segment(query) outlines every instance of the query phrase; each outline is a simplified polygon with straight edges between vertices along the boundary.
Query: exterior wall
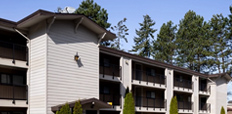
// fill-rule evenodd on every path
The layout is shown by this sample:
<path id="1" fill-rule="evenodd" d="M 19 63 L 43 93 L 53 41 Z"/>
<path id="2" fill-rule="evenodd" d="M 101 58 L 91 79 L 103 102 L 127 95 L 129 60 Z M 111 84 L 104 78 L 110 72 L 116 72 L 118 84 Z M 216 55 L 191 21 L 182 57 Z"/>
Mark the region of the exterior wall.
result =
<path id="1" fill-rule="evenodd" d="M 47 77 L 48 84 L 47 93 L 48 91 L 47 98 L 47 104 L 48 102 L 47 110 L 47 114 L 53 114 L 51 111 L 51 107 L 63 103 L 85 98 L 99 98 L 99 49 L 97 45 L 98 40 L 97 35 L 80 25 L 76 33 L 74 32 L 75 24 L 71 21 L 62 21 L 56 20 L 53 24 L 48 34 L 48 46 Z M 74 61 L 74 56 L 77 52 L 80 58 L 78 62 Z"/>
<path id="2" fill-rule="evenodd" d="M 192 99 L 193 104 L 194 102 L 193 106 L 193 110 L 194 114 L 198 114 L 199 112 L 199 77 L 197 76 L 192 76 L 193 88 L 194 92 L 193 90 Z"/>
<path id="3" fill-rule="evenodd" d="M 132 90 L 132 86 L 131 82 L 132 78 L 132 60 L 128 58 L 124 57 L 121 57 L 120 60 L 121 71 L 122 73 L 121 72 L 122 76 L 122 81 L 120 89 L 121 93 L 120 92 L 121 96 L 121 104 L 122 108 L 124 104 L 124 97 L 126 90 L 127 87 L 129 87 L 129 90 Z M 123 110 L 119 113 L 122 114 L 123 114 Z"/>
<path id="4" fill-rule="evenodd" d="M 45 114 L 46 112 L 46 38 L 45 29 L 46 23 L 44 22 L 42 22 L 34 26 L 30 29 L 30 33 L 29 36 L 31 40 L 30 60 L 29 66 L 30 65 L 29 73 L 30 77 L 29 82 L 29 110 L 30 114 Z"/>
<path id="5" fill-rule="evenodd" d="M 174 71 L 171 69 L 165 69 L 166 83 L 165 98 L 167 100 L 166 105 L 167 106 L 167 110 L 166 114 L 169 114 L 170 107 L 170 103 L 174 93 L 173 94 L 173 90 L 174 82 L 173 84 L 174 80 L 173 82 L 174 78 Z"/>
<path id="6" fill-rule="evenodd" d="M 216 110 L 215 114 L 219 114 L 221 110 L 222 105 L 226 111 L 227 109 L 227 96 L 226 98 L 227 94 L 227 90 L 226 92 L 227 88 L 227 82 L 225 78 L 219 78 L 215 80 L 217 86 L 216 87 Z"/>

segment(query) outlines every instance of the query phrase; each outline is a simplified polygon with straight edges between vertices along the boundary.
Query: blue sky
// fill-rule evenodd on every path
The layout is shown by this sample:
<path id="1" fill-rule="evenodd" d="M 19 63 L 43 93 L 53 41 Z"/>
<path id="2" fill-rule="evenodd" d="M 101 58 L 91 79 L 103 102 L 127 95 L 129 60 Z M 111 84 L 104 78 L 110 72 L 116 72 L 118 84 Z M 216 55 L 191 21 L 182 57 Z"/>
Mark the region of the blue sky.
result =
<path id="1" fill-rule="evenodd" d="M 136 35 L 135 33 L 135 29 L 139 29 L 139 23 L 143 21 L 143 15 L 148 14 L 156 23 L 154 29 L 158 30 L 155 34 L 155 39 L 158 32 L 162 24 L 167 22 L 170 20 L 174 22 L 174 24 L 178 24 L 180 19 L 182 19 L 187 11 L 192 10 L 198 14 L 204 17 L 207 22 L 213 15 L 222 13 L 226 17 L 229 13 L 229 7 L 232 3 L 230 0 L 95 0 L 99 5 L 106 9 L 109 14 L 109 21 L 112 25 L 116 25 L 118 21 L 122 20 L 126 16 L 127 20 L 126 24 L 129 29 L 129 36 L 127 37 L 129 42 L 128 44 L 123 43 L 123 48 L 126 50 L 131 50 L 133 43 L 133 39 Z M 0 11 L 0 18 L 9 19 L 7 20 L 17 21 L 39 9 L 42 9 L 54 12 L 59 7 L 63 8 L 69 6 L 76 8 L 78 7 L 82 0 L 1 0 Z M 228 89 L 232 90 L 232 84 L 229 84 Z"/>

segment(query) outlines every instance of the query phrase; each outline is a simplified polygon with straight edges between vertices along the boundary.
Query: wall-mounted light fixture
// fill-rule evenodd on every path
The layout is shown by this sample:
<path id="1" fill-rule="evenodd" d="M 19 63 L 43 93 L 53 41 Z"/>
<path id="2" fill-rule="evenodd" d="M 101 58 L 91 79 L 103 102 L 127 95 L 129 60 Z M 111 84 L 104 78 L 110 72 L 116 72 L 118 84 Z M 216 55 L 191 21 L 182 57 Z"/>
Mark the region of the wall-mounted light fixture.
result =
<path id="1" fill-rule="evenodd" d="M 74 55 L 74 60 L 77 61 L 79 60 L 79 56 L 77 52 L 75 56 Z"/>

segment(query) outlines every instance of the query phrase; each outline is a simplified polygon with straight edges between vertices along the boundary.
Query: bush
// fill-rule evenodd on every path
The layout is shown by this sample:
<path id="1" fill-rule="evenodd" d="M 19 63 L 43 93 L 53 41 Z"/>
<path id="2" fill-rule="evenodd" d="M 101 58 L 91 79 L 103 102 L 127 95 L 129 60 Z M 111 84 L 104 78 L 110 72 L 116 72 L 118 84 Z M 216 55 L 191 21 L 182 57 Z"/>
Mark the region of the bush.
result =
<path id="1" fill-rule="evenodd" d="M 57 114 L 71 114 L 69 104 L 67 103 L 63 106 L 62 107 L 59 112 L 58 110 L 56 113 Z"/>
<path id="2" fill-rule="evenodd" d="M 172 98 L 170 105 L 170 111 L 169 109 L 170 114 L 178 114 L 178 106 L 176 96 Z"/>
<path id="3" fill-rule="evenodd" d="M 83 111 L 82 106 L 80 102 L 80 99 L 77 103 L 76 101 L 73 111 L 73 114 L 82 114 L 82 109 Z"/>
<path id="4" fill-rule="evenodd" d="M 225 110 L 223 106 L 222 105 L 221 112 L 220 114 L 225 114 Z"/>
<path id="5" fill-rule="evenodd" d="M 135 106 L 133 96 L 131 92 L 130 92 L 128 93 L 127 93 L 125 98 L 124 105 L 123 114 L 135 114 Z"/>

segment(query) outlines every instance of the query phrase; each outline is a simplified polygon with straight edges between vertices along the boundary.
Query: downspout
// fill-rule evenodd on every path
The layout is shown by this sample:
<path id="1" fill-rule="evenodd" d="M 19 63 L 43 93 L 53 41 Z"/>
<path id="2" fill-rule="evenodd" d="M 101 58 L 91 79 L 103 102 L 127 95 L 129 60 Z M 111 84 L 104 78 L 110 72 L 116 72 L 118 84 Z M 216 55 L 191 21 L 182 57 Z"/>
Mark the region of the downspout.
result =
<path id="1" fill-rule="evenodd" d="M 56 18 L 55 15 L 52 20 L 49 24 L 46 32 L 48 33 L 50 29 Z"/>
<path id="2" fill-rule="evenodd" d="M 100 44 L 103 38 L 104 40 L 106 33 L 106 31 L 98 41 L 98 46 L 100 46 Z"/>

